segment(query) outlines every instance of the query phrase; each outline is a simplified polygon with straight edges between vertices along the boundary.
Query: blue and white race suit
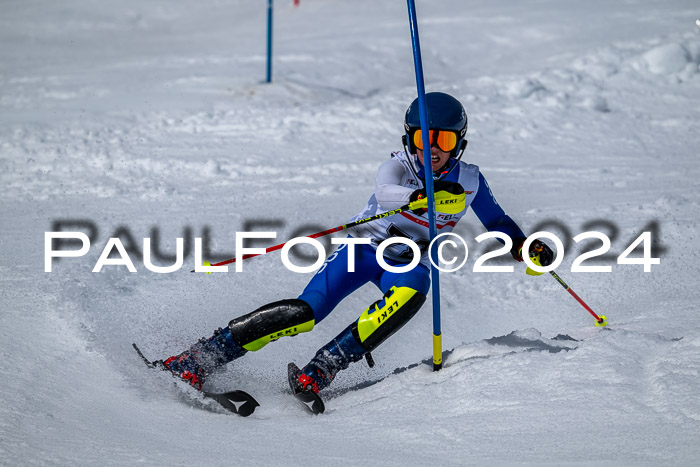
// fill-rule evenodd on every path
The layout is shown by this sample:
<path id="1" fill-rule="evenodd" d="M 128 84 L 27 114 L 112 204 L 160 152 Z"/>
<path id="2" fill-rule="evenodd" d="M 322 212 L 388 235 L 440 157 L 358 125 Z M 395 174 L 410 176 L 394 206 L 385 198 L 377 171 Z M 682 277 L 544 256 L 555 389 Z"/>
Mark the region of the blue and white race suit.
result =
<path id="1" fill-rule="evenodd" d="M 427 247 L 430 242 L 428 218 L 427 213 L 404 212 L 354 227 L 348 230 L 351 237 L 371 239 L 370 245 L 355 245 L 355 272 L 348 272 L 348 246 L 343 245 L 332 254 L 311 280 L 299 298 L 310 304 L 313 310 L 316 324 L 326 317 L 342 299 L 366 283 L 372 281 L 384 294 L 393 286 L 405 286 L 427 295 L 430 285 Z M 436 213 L 437 233 L 451 232 L 470 206 L 483 225 L 490 231 L 500 231 L 513 238 L 524 237 L 523 232 L 498 204 L 477 165 L 451 160 L 456 165 L 444 179 L 448 181 L 457 182 L 465 189 L 466 205 L 464 210 L 456 214 Z M 409 203 L 411 194 L 416 190 L 424 188 L 423 171 L 416 155 L 409 155 L 402 151 L 392 153 L 391 158 L 380 166 L 377 174 L 375 191 L 370 197 L 365 208 L 350 220 L 351 222 L 396 209 Z M 386 271 L 378 264 L 375 255 L 378 245 L 385 240 L 396 236 L 409 238 L 420 247 L 422 253 L 420 263 L 409 272 L 397 273 Z M 394 244 L 384 249 L 384 259 L 388 264 L 397 266 L 412 261 L 412 252 L 406 244 Z"/>

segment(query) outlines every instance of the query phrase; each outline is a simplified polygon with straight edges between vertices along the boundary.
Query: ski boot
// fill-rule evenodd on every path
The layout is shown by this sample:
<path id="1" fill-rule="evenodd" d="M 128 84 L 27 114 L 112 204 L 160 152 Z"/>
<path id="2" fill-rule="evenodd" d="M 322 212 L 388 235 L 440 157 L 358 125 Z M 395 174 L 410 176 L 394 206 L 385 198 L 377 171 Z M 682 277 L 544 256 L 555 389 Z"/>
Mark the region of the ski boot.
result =
<path id="1" fill-rule="evenodd" d="M 162 362 L 162 366 L 201 391 L 208 373 L 242 356 L 247 352 L 259 350 L 269 343 L 285 336 L 293 336 L 302 332 L 307 332 L 314 328 L 313 310 L 306 302 L 296 299 L 288 299 L 275 302 L 265 305 L 247 314 L 231 320 L 226 328 L 216 330 L 213 336 L 207 339 L 202 339 L 186 351 Z"/>
<path id="2" fill-rule="evenodd" d="M 219 367 L 243 355 L 246 351 L 235 342 L 228 327 L 215 330 L 213 337 L 200 339 L 196 344 L 180 354 L 158 362 L 162 367 L 191 385 L 196 389 L 201 391 L 206 379 L 207 374 Z"/>
<path id="3" fill-rule="evenodd" d="M 352 325 L 334 339 L 319 350 L 311 361 L 303 369 L 299 369 L 295 363 L 288 364 L 288 378 L 291 389 L 296 398 L 303 402 L 312 413 L 322 413 L 325 409 L 322 399 L 318 395 L 319 391 L 329 386 L 339 371 L 346 369 L 353 362 L 359 361 L 367 351 L 362 347 L 352 333 Z"/>

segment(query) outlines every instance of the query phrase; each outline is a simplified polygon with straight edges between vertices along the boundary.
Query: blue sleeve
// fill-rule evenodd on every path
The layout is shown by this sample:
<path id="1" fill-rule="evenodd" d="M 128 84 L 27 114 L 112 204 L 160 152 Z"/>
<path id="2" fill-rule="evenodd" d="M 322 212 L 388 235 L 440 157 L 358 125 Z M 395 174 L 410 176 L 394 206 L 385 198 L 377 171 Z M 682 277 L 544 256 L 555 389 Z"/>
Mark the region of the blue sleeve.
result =
<path id="1" fill-rule="evenodd" d="M 487 182 L 481 173 L 479 173 L 479 187 L 476 195 L 471 204 L 472 209 L 478 218 L 488 231 L 498 231 L 504 233 L 514 239 L 521 237 L 526 237 L 520 228 L 504 211 L 496 201 Z"/>

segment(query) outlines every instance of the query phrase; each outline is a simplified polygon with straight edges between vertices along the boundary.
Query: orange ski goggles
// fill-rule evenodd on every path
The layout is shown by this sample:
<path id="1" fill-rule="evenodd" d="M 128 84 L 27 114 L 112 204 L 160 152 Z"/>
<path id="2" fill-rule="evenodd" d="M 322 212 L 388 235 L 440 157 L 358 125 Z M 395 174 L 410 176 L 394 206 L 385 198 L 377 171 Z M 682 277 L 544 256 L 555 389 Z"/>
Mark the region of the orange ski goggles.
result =
<path id="1" fill-rule="evenodd" d="M 449 130 L 429 130 L 429 136 L 431 145 L 436 144 L 438 148 L 444 152 L 449 152 L 455 149 L 458 139 L 456 132 Z M 412 139 L 413 143 L 417 149 L 423 150 L 423 138 L 421 129 L 418 129 L 414 131 Z"/>

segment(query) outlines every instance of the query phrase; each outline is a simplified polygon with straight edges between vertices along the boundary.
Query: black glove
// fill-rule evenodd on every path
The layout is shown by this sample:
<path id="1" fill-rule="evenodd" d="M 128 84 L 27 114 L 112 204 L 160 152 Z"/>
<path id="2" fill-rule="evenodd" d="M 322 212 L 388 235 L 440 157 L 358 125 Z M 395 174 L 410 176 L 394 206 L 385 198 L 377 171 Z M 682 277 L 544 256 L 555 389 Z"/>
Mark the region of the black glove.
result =
<path id="1" fill-rule="evenodd" d="M 434 193 L 437 193 L 441 191 L 445 191 L 450 194 L 459 195 L 465 192 L 464 188 L 459 183 L 441 180 L 434 181 Z M 413 202 L 422 199 L 426 197 L 426 188 L 423 188 L 415 191 L 411 194 L 409 202 Z M 415 214 L 420 215 L 428 211 L 424 208 L 413 210 L 411 211 Z"/>
<path id="2" fill-rule="evenodd" d="M 550 265 L 553 261 L 555 255 L 548 245 L 537 239 L 532 241 L 529 248 L 529 255 L 531 258 L 539 255 L 541 266 L 545 267 Z M 523 262 L 522 252 L 522 248 L 526 237 L 521 237 L 513 240 L 513 248 L 511 249 L 511 253 L 514 259 L 520 262 Z"/>

